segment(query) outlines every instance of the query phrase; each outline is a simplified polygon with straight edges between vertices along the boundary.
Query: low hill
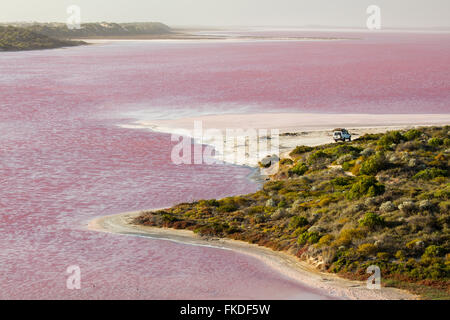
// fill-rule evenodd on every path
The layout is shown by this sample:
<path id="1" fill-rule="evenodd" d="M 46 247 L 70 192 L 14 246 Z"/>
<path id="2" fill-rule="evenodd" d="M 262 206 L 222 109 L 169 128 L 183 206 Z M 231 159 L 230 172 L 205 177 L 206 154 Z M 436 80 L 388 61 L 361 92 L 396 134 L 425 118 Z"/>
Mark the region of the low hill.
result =
<path id="1" fill-rule="evenodd" d="M 79 45 L 85 43 L 78 41 L 58 40 L 26 29 L 10 26 L 0 26 L 0 51 L 9 51 L 30 50 L 47 49 L 56 48 Z"/>
<path id="2" fill-rule="evenodd" d="M 370 276 L 365 272 L 370 265 L 377 265 L 381 268 L 382 284 L 404 288 L 430 299 L 450 298 L 450 130 L 450 126 L 414 129 L 407 131 L 392 131 L 385 134 L 365 135 L 349 143 L 328 144 L 316 147 L 299 146 L 286 158 L 280 160 L 278 173 L 256 193 L 217 200 L 205 200 L 177 205 L 170 209 L 144 212 L 133 222 L 139 224 L 180 229 L 185 228 L 204 236 L 226 237 L 289 252 L 325 271 L 337 273 L 345 277 L 362 280 Z"/>
<path id="3" fill-rule="evenodd" d="M 55 38 L 64 39 L 80 38 L 103 37 L 120 37 L 131 36 L 154 35 L 166 35 L 171 34 L 171 30 L 167 25 L 156 22 L 134 23 L 111 23 L 104 22 L 100 23 L 87 23 L 81 24 L 80 29 L 69 29 L 65 23 L 21 23 L 14 26 L 16 26 L 25 28 L 33 32 Z"/>

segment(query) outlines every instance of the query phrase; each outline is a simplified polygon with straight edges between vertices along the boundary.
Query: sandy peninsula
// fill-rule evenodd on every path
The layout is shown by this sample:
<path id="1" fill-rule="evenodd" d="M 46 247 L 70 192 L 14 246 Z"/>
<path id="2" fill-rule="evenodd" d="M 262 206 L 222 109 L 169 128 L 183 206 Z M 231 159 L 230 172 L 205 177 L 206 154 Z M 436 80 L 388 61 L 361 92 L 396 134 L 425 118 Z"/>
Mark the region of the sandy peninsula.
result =
<path id="1" fill-rule="evenodd" d="M 193 117 L 185 117 L 177 119 L 159 120 L 146 120 L 146 113 L 129 114 L 142 120 L 123 125 L 123 127 L 130 128 L 145 129 L 170 134 L 182 132 L 193 132 L 195 123 L 201 123 L 203 132 L 213 129 L 224 133 L 228 130 L 254 130 L 259 133 L 263 128 L 269 133 L 277 129 L 279 133 L 279 154 L 282 158 L 298 145 L 315 146 L 333 142 L 332 131 L 336 127 L 348 129 L 355 139 L 367 133 L 371 134 L 382 133 L 392 130 L 407 129 L 420 126 L 440 126 L 450 124 L 450 114 L 343 114 L 293 113 L 276 113 L 204 115 Z M 260 160 L 268 154 L 259 154 L 255 156 L 246 152 L 246 145 L 235 144 L 229 148 L 217 145 L 217 139 L 203 136 L 202 144 L 213 146 L 217 150 L 223 150 L 227 155 L 232 154 L 233 164 L 257 167 Z M 265 174 L 272 174 L 272 171 Z"/>
<path id="2" fill-rule="evenodd" d="M 404 129 L 420 126 L 445 125 L 450 123 L 450 114 L 395 114 L 391 115 L 357 114 L 323 114 L 281 113 L 273 114 L 241 114 L 209 115 L 171 120 L 143 120 L 123 126 L 144 129 L 167 133 L 173 133 L 180 129 L 192 130 L 194 121 L 201 121 L 204 129 L 214 128 L 220 130 L 242 128 L 266 129 L 275 128 L 279 129 L 280 135 L 280 156 L 284 156 L 298 145 L 316 146 L 321 144 L 333 142 L 332 137 L 332 129 L 336 127 L 345 127 L 351 132 L 354 138 L 367 133 L 381 133 L 391 130 Z M 196 245 L 204 245 L 228 249 L 257 258 L 282 274 L 303 284 L 320 290 L 330 296 L 342 299 L 393 299 L 418 299 L 418 297 L 405 291 L 393 288 L 382 287 L 380 290 L 368 289 L 365 282 L 347 280 L 333 274 L 320 272 L 311 264 L 300 260 L 296 257 L 286 252 L 277 252 L 267 248 L 245 242 L 220 238 L 203 238 L 190 231 L 151 227 L 133 224 L 132 220 L 141 212 L 132 212 L 97 218 L 89 223 L 88 228 L 92 230 L 119 234 L 136 235 Z M 276 170 L 276 166 L 272 166 L 270 170 Z M 249 165 L 256 166 L 257 162 Z"/>
<path id="3" fill-rule="evenodd" d="M 333 274 L 320 272 L 308 264 L 285 252 L 277 252 L 267 248 L 241 241 L 221 238 L 204 238 L 197 235 L 191 231 L 151 227 L 133 224 L 133 219 L 141 213 L 139 212 L 131 212 L 107 216 L 99 217 L 89 222 L 88 229 L 94 231 L 128 235 L 144 236 L 153 239 L 158 239 L 197 245 L 210 246 L 218 248 L 230 249 L 236 252 L 254 257 L 289 278 L 321 291 L 327 295 L 340 299 L 387 300 L 394 300 L 417 299 L 418 297 L 400 289 L 383 287 L 379 290 L 375 289 L 368 289 L 365 282 L 357 281 L 352 281 L 341 278 Z"/>

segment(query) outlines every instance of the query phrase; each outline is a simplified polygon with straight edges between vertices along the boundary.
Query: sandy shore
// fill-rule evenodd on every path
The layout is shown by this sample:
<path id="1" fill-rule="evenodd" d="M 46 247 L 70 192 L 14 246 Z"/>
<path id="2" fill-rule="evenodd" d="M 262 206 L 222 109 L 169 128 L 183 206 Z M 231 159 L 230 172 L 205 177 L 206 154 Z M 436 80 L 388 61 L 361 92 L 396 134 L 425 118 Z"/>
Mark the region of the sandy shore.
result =
<path id="1" fill-rule="evenodd" d="M 226 135 L 226 130 L 255 130 L 261 139 L 261 129 L 267 129 L 268 135 L 274 129 L 279 131 L 279 149 L 277 153 L 282 157 L 299 145 L 315 146 L 335 142 L 332 138 L 332 129 L 339 127 L 347 128 L 351 132 L 353 139 L 368 133 L 383 133 L 390 130 L 406 129 L 419 126 L 442 125 L 450 124 L 450 114 L 324 114 L 302 113 L 276 113 L 208 115 L 167 120 L 146 120 L 146 115 L 144 113 L 131 115 L 143 119 L 131 124 L 124 125 L 122 127 L 147 129 L 164 133 L 188 135 L 195 138 L 194 131 L 194 123 L 200 123 L 204 133 L 211 129 L 217 130 Z M 248 146 L 239 143 L 230 145 L 225 144 L 215 137 L 204 134 L 200 143 L 213 146 L 217 150 L 223 150 L 223 155 L 218 157 L 228 163 L 257 167 L 259 161 L 268 154 L 247 153 Z M 190 134 L 184 134 L 187 130 Z"/>
<path id="2" fill-rule="evenodd" d="M 130 235 L 143 236 L 155 239 L 160 239 L 196 245 L 210 246 L 218 248 L 230 249 L 240 253 L 254 257 L 260 260 L 285 276 L 306 285 L 317 289 L 330 296 L 342 299 L 368 299 L 372 300 L 391 299 L 417 299 L 417 297 L 407 292 L 393 288 L 381 288 L 380 290 L 368 289 L 365 282 L 356 281 L 352 281 L 340 278 L 333 274 L 323 273 L 318 271 L 306 263 L 301 261 L 294 256 L 284 252 L 277 252 L 268 248 L 262 247 L 244 242 L 228 239 L 211 238 L 207 239 L 199 236 L 188 230 L 180 230 L 150 227 L 132 224 L 131 222 L 133 218 L 140 214 L 140 212 L 132 212 L 100 217 L 89 222 L 88 229 L 96 231 Z"/>
<path id="3" fill-rule="evenodd" d="M 331 128 L 336 126 L 350 128 L 366 128 L 407 126 L 424 125 L 441 125 L 450 123 L 450 114 L 339 114 L 327 113 L 323 114 L 315 113 L 250 113 L 246 114 L 231 114 L 209 115 L 168 120 L 144 120 L 136 122 L 143 125 L 169 129 L 182 128 L 193 128 L 193 121 L 202 121 L 204 128 L 232 129 L 243 128 L 276 128 L 283 132 L 316 131 Z"/>

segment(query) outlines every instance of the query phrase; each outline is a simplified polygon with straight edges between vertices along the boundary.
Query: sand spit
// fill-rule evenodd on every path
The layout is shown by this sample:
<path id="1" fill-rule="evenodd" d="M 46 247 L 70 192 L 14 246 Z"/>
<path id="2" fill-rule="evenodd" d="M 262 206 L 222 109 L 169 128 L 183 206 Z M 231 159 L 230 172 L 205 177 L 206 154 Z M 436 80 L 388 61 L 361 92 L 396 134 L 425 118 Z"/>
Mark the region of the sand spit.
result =
<path id="1" fill-rule="evenodd" d="M 201 123 L 201 127 L 204 134 L 201 141 L 195 142 L 213 146 L 215 150 L 223 150 L 223 155 L 216 156 L 221 160 L 233 164 L 257 167 L 259 161 L 268 154 L 254 154 L 248 152 L 248 146 L 241 144 L 224 145 L 214 136 L 209 137 L 207 133 L 211 129 L 221 131 L 225 137 L 227 130 L 242 130 L 246 132 L 253 129 L 257 132 L 259 140 L 264 129 L 270 137 L 274 130 L 279 131 L 279 150 L 278 154 L 282 157 L 298 145 L 315 146 L 335 142 L 332 138 L 332 129 L 338 127 L 348 128 L 354 139 L 367 133 L 383 133 L 390 130 L 406 129 L 419 126 L 445 125 L 450 124 L 450 114 L 323 114 L 301 113 L 261 113 L 259 114 L 233 114 L 209 115 L 167 120 L 140 120 L 132 124 L 123 125 L 122 127 L 148 129 L 158 132 L 174 134 L 179 134 L 188 131 L 193 133 L 196 123 Z M 141 115 L 145 119 L 145 113 Z M 194 134 L 189 135 L 194 138 Z"/>
<path id="2" fill-rule="evenodd" d="M 352 281 L 340 278 L 333 274 L 323 273 L 318 271 L 306 263 L 301 261 L 294 256 L 284 252 L 277 252 L 267 248 L 245 242 L 228 239 L 216 238 L 203 238 L 188 230 L 180 230 L 142 226 L 133 224 L 132 220 L 141 213 L 139 212 L 132 212 L 100 217 L 89 222 L 88 229 L 101 232 L 129 235 L 142 236 L 157 239 L 179 242 L 186 244 L 215 247 L 229 250 L 233 250 L 239 253 L 255 257 L 283 275 L 300 283 L 319 290 L 332 297 L 343 299 L 385 300 L 386 299 L 394 300 L 405 299 L 417 299 L 417 297 L 405 291 L 393 288 L 368 289 L 365 282 L 357 281 Z"/>

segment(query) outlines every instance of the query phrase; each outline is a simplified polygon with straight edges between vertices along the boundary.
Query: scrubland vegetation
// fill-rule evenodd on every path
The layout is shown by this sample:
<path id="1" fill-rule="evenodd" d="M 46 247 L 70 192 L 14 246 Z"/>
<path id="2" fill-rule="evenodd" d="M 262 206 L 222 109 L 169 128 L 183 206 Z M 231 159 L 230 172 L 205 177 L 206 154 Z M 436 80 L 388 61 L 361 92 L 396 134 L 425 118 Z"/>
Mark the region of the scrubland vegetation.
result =
<path id="1" fill-rule="evenodd" d="M 450 257 L 450 185 L 449 180 L 450 126 L 414 129 L 407 131 L 392 131 L 385 134 L 365 135 L 349 143 L 330 144 L 314 147 L 300 146 L 293 150 L 289 159 L 281 159 L 279 171 L 256 193 L 217 200 L 201 200 L 196 202 L 180 204 L 166 210 L 143 212 L 134 223 L 152 226 L 189 229 L 200 235 L 211 237 L 225 237 L 245 241 L 278 250 L 284 250 L 312 263 L 322 270 L 337 273 L 345 277 L 362 280 L 368 277 L 366 270 L 369 265 L 378 265 L 382 271 L 382 284 L 404 288 L 430 299 L 449 299 Z"/>
<path id="2" fill-rule="evenodd" d="M 86 44 L 82 41 L 72 41 L 67 39 L 87 38 L 149 36 L 158 36 L 171 34 L 172 30 L 168 26 L 161 23 L 154 22 L 138 23 L 91 23 L 81 24 L 80 29 L 69 29 L 65 23 L 17 23 L 0 25 L 0 51 L 11 51 L 30 50 L 47 49 Z"/>
<path id="3" fill-rule="evenodd" d="M 83 42 L 79 41 L 58 40 L 49 37 L 45 35 L 39 34 L 26 29 L 9 26 L 5 27 L 0 25 L 0 51 L 11 51 L 30 50 L 47 49 L 63 47 L 72 46 L 83 44 Z"/>

